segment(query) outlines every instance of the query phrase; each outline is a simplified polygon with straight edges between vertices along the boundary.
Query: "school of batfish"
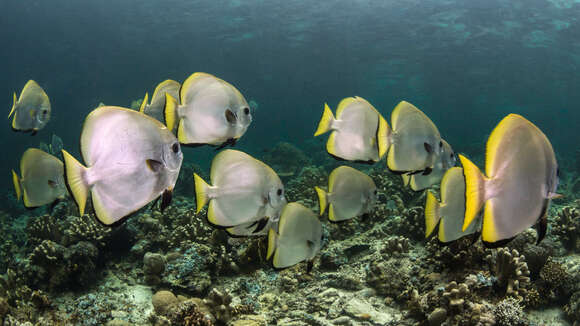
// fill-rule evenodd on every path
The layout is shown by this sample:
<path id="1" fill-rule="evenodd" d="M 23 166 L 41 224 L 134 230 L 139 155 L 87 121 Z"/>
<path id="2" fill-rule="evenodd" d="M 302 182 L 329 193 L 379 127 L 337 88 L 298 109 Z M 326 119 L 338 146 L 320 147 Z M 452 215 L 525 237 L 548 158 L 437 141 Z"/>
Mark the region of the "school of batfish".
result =
<path id="1" fill-rule="evenodd" d="M 545 236 L 547 225 L 546 217 L 551 199 L 556 198 L 559 174 L 555 153 L 549 140 L 539 128 L 519 114 L 509 114 L 500 121 L 487 140 L 484 173 L 464 155 L 458 155 L 462 167 L 456 167 L 456 156 L 450 144 L 444 140 L 435 124 L 419 108 L 403 100 L 391 112 L 391 126 L 371 103 L 360 97 L 347 97 L 340 102 L 334 115 L 326 103 L 314 137 L 330 132 L 326 146 L 327 153 L 339 160 L 374 164 L 386 157 L 387 169 L 402 176 L 404 183 L 417 192 L 440 184 L 440 196 L 428 189 L 425 207 L 425 234 L 427 238 L 438 228 L 437 239 L 445 244 L 476 232 L 487 246 L 502 246 L 529 227 L 538 225 L 538 243 Z M 252 110 L 243 95 L 231 84 L 208 73 L 195 72 L 182 83 L 167 79 L 157 86 L 149 102 L 147 92 L 139 111 L 115 106 L 100 106 L 89 113 L 84 122 L 80 138 L 81 162 L 62 148 L 62 160 L 37 148 L 27 148 L 20 161 L 20 177 L 13 169 L 12 176 L 17 197 L 27 207 L 49 205 L 72 194 L 82 216 L 89 198 L 96 217 L 104 225 L 113 225 L 157 199 L 161 199 L 160 210 L 170 204 L 183 159 L 181 145 L 197 146 L 208 145 L 222 148 L 235 145 L 252 123 Z M 194 173 L 197 212 L 207 205 L 207 220 L 215 227 L 223 228 L 232 236 L 268 236 L 267 256 L 275 268 L 285 268 L 303 261 L 311 263 L 321 249 L 323 234 L 320 218 L 313 211 L 296 202 L 287 203 L 283 183 L 275 171 L 264 163 L 241 151 L 224 148 L 212 161 L 209 183 Z M 371 177 L 351 167 L 341 166 L 330 173 L 327 188 L 316 187 L 321 215 L 328 211 L 328 221 L 339 222 L 369 213 L 378 200 L 377 188 Z M 18 97 L 15 93 L 11 113 L 13 130 L 36 133 L 50 121 L 51 107 L 47 94 L 35 81 L 29 80 Z"/>

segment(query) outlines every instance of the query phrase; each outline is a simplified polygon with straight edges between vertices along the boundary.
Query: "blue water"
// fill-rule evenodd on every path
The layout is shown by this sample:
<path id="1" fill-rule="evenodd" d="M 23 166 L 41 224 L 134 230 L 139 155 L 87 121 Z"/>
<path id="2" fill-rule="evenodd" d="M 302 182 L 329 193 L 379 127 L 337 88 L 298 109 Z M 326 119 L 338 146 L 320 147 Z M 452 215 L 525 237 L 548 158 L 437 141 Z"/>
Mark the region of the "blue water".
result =
<path id="1" fill-rule="evenodd" d="M 482 150 L 485 139 L 502 117 L 511 112 L 523 114 L 547 134 L 560 157 L 572 157 L 579 145 L 577 128 L 580 124 L 580 25 L 580 1 L 562 0 L 508 0 L 446 1 L 438 0 L 370 1 L 354 0 L 316 1 L 139 1 L 1 0 L 0 5 L 0 91 L 0 101 L 8 114 L 12 103 L 12 91 L 19 92 L 28 79 L 35 79 L 48 92 L 54 112 L 50 123 L 34 137 L 11 131 L 9 119 L 1 130 L 3 190 L 12 191 L 9 169 L 16 167 L 23 150 L 48 140 L 53 133 L 63 137 L 65 147 L 78 156 L 78 141 L 84 117 L 101 102 L 111 105 L 128 106 L 147 91 L 151 94 L 157 83 L 168 78 L 182 81 L 195 71 L 209 72 L 234 84 L 246 97 L 260 103 L 252 125 L 237 147 L 246 151 L 259 151 L 283 140 L 300 145 L 311 140 L 325 101 L 334 108 L 343 97 L 358 95 L 366 98 L 387 117 L 398 102 L 404 99 L 418 106 L 437 124 L 442 135 L 458 151 Z M 207 167 L 214 153 L 212 149 L 186 149 L 186 159 Z M 324 151 L 323 139 L 319 139 L 320 151 Z"/>

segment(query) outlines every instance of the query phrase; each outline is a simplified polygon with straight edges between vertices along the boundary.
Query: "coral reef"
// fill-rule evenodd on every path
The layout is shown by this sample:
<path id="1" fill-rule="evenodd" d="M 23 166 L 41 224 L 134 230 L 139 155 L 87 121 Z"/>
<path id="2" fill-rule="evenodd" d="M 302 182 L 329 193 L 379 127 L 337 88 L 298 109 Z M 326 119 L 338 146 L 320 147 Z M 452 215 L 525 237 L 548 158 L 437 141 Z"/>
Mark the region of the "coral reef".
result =
<path id="1" fill-rule="evenodd" d="M 565 313 L 571 323 L 580 319 L 580 258 L 577 245 L 578 204 L 567 198 L 555 203 L 549 213 L 550 219 L 548 236 L 538 245 L 536 230 L 526 230 L 501 249 L 487 249 L 474 235 L 444 245 L 435 238 L 424 240 L 424 194 L 404 187 L 399 175 L 392 174 L 382 165 L 356 167 L 372 176 L 379 189 L 379 202 L 369 214 L 341 223 L 330 223 L 323 217 L 323 246 L 309 271 L 305 262 L 281 271 L 273 270 L 266 257 L 267 237 L 232 238 L 223 230 L 208 225 L 205 209 L 196 214 L 191 173 L 204 173 L 197 165 L 187 163 L 182 170 L 185 181 L 177 186 L 172 204 L 162 212 L 156 204 L 148 205 L 116 227 L 103 226 L 92 214 L 77 216 L 73 202 L 62 201 L 49 214 L 40 209 L 18 217 L 0 212 L 0 228 L 6 236 L 0 250 L 1 275 L 0 280 L 0 317 L 6 325 L 223 325 L 239 326 L 260 325 L 471 325 L 475 326 L 541 324 L 557 323 L 554 318 L 536 322 L 549 305 Z M 314 186 L 326 186 L 329 170 L 343 163 L 324 157 L 319 165 L 312 165 L 316 157 L 305 156 L 289 144 L 280 144 L 263 156 L 266 162 L 294 175 L 286 182 L 286 196 L 290 201 L 297 200 L 316 210 L 318 205 Z M 282 155 L 291 155 L 294 159 L 286 161 Z"/>
<path id="2" fill-rule="evenodd" d="M 311 165 L 311 159 L 301 150 L 292 144 L 287 142 L 280 142 L 261 156 L 262 161 L 270 166 L 283 180 L 287 180 L 300 172 L 303 167 Z"/>

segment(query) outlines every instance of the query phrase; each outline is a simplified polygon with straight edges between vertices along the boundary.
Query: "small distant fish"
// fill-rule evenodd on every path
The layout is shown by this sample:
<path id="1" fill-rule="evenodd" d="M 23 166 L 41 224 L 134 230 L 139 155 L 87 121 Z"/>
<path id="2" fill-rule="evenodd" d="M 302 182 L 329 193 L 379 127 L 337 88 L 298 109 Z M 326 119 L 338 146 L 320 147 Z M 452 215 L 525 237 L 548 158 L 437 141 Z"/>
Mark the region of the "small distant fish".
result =
<path id="1" fill-rule="evenodd" d="M 426 237 L 429 237 L 438 224 L 439 225 L 438 240 L 445 243 L 456 240 L 462 237 L 479 231 L 481 224 L 481 219 L 477 219 L 471 222 L 465 231 L 462 230 L 464 218 L 465 206 L 465 180 L 463 174 L 463 169 L 459 167 L 451 167 L 445 174 L 441 182 L 441 202 L 438 202 L 435 196 L 431 191 L 427 191 L 427 196 L 425 209 L 426 231 Z"/>
<path id="2" fill-rule="evenodd" d="M 13 169 L 12 171 L 13 181 L 18 201 L 22 197 L 25 206 L 29 208 L 50 204 L 60 199 L 64 199 L 68 192 L 64 180 L 64 172 L 63 163 L 57 158 L 41 150 L 34 148 L 29 148 L 24 153 L 20 162 L 20 171 L 22 176 L 21 179 Z"/>
<path id="3" fill-rule="evenodd" d="M 207 73 L 196 72 L 185 81 L 180 89 L 179 102 L 171 95 L 166 95 L 166 103 L 164 111 L 166 124 L 170 130 L 177 128 L 177 137 L 181 143 L 191 145 L 201 145 L 206 144 L 223 147 L 229 145 L 234 145 L 239 138 L 243 136 L 252 121 L 251 110 L 243 95 L 233 86 L 225 81 Z"/>
<path id="4" fill-rule="evenodd" d="M 154 91 L 152 98 L 150 103 L 148 103 L 148 93 L 145 94 L 145 97 L 141 104 L 139 111 L 152 117 L 165 124 L 165 119 L 163 110 L 165 106 L 166 100 L 165 94 L 170 94 L 173 98 L 178 99 L 179 97 L 180 83 L 173 80 L 168 79 L 158 84 Z"/>
<path id="5" fill-rule="evenodd" d="M 322 243 L 322 225 L 317 215 L 309 209 L 298 203 L 293 202 L 286 205 L 282 211 L 277 230 L 273 229 L 269 229 L 268 240 L 267 260 L 272 257 L 272 263 L 275 268 L 284 268 L 292 266 L 300 262 L 305 261 L 311 262 L 320 250 Z"/>
<path id="6" fill-rule="evenodd" d="M 422 173 L 426 175 L 430 173 L 443 146 L 440 134 L 434 123 L 420 110 L 411 104 L 405 101 L 401 101 L 395 108 L 391 115 L 392 130 L 391 143 L 387 155 L 387 164 L 389 169 L 393 171 L 405 173 Z"/>
<path id="7" fill-rule="evenodd" d="M 370 212 L 377 200 L 377 189 L 373 180 L 367 175 L 353 168 L 346 166 L 340 166 L 332 171 L 329 177 L 328 193 L 318 187 L 315 187 L 318 195 L 321 216 L 324 212 L 328 204 L 329 207 L 329 220 L 335 222 L 347 220 Z"/>
<path id="8" fill-rule="evenodd" d="M 256 112 L 259 108 L 259 104 L 254 100 L 253 99 L 249 101 L 249 105 L 251 110 L 253 111 L 251 112 Z"/>
<path id="9" fill-rule="evenodd" d="M 148 116 L 133 110 L 119 107 L 105 106 L 93 110 L 85 119 L 80 141 L 82 156 L 87 166 L 85 167 L 66 151 L 62 151 L 64 159 L 67 183 L 79 207 L 80 215 L 84 214 L 86 200 L 90 192 L 96 216 L 102 223 L 109 225 L 119 221 L 124 217 L 143 207 L 156 198 L 162 196 L 161 208 L 170 204 L 172 191 L 178 176 L 183 157 L 179 143 L 173 134 L 160 122 Z"/>
<path id="10" fill-rule="evenodd" d="M 281 210 L 286 203 L 284 187 L 279 177 L 269 166 L 245 153 L 235 150 L 224 150 L 215 156 L 212 162 L 211 171 L 211 185 L 207 184 L 202 178 L 194 173 L 197 209 L 198 213 L 209 200 L 209 206 L 207 215 L 209 222 L 216 226 L 227 227 L 233 227 L 241 225 L 250 225 L 267 217 L 277 221 Z"/>
<path id="11" fill-rule="evenodd" d="M 559 171 L 554 151 L 550 142 L 541 130 L 522 116 L 515 114 L 508 114 L 495 128 L 489 137 L 486 147 L 485 175 L 466 157 L 459 155 L 464 171 L 466 187 L 466 206 L 463 230 L 468 228 L 484 205 L 482 240 L 489 246 L 501 245 L 510 240 L 521 232 L 539 222 L 538 235 L 538 243 L 545 237 L 547 226 L 547 213 L 551 199 L 561 196 L 556 193 L 559 180 Z"/>
<path id="12" fill-rule="evenodd" d="M 423 173 L 407 174 L 402 174 L 403 181 L 405 185 L 410 185 L 411 189 L 415 191 L 419 191 L 432 186 L 440 182 L 445 172 L 456 164 L 456 157 L 450 145 L 444 140 L 442 140 L 443 148 L 437 156 L 435 164 L 431 173 L 424 175 Z"/>
<path id="13" fill-rule="evenodd" d="M 390 129 L 386 121 L 376 109 L 366 100 L 360 97 L 349 97 L 342 100 L 339 104 L 336 113 L 336 119 L 333 115 L 328 105 L 325 103 L 323 115 L 314 136 L 318 136 L 327 132 L 332 131 L 327 142 L 327 150 L 329 154 L 339 159 L 353 161 L 372 163 L 378 162 L 384 155 L 389 147 L 390 137 Z"/>
<path id="14" fill-rule="evenodd" d="M 51 107 L 49 99 L 44 90 L 33 80 L 29 80 L 25 85 L 18 99 L 15 92 L 13 96 L 13 105 L 8 117 L 9 118 L 14 114 L 12 125 L 13 130 L 22 131 L 31 131 L 33 135 L 47 124 L 50 119 L 51 111 Z"/>
<path id="15" fill-rule="evenodd" d="M 58 136 L 54 134 L 53 133 L 51 140 L 50 151 L 51 149 L 51 154 L 56 156 L 61 154 L 63 148 L 64 148 L 62 139 Z"/>

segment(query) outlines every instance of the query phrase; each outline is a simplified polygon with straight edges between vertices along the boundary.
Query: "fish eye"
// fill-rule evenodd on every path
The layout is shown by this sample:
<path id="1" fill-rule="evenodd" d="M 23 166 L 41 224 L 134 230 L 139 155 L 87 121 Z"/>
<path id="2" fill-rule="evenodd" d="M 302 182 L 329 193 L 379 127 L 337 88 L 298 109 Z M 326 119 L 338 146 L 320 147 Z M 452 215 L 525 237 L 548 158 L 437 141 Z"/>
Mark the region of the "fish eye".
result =
<path id="1" fill-rule="evenodd" d="M 247 107 L 246 106 L 243 110 L 244 114 L 249 115 L 250 111 L 251 110 Z"/>
<path id="2" fill-rule="evenodd" d="M 442 141 L 439 142 L 439 147 L 442 148 L 443 144 L 442 145 Z"/>
<path id="3" fill-rule="evenodd" d="M 277 195 L 280 196 L 281 196 L 283 192 L 282 189 L 279 188 L 277 191 Z"/>
<path id="4" fill-rule="evenodd" d="M 172 145 L 172 150 L 174 153 L 178 153 L 180 149 L 179 142 L 178 144 L 177 142 Z"/>
<path id="5" fill-rule="evenodd" d="M 373 192 L 375 196 L 378 194 L 378 191 L 375 189 Z"/>

